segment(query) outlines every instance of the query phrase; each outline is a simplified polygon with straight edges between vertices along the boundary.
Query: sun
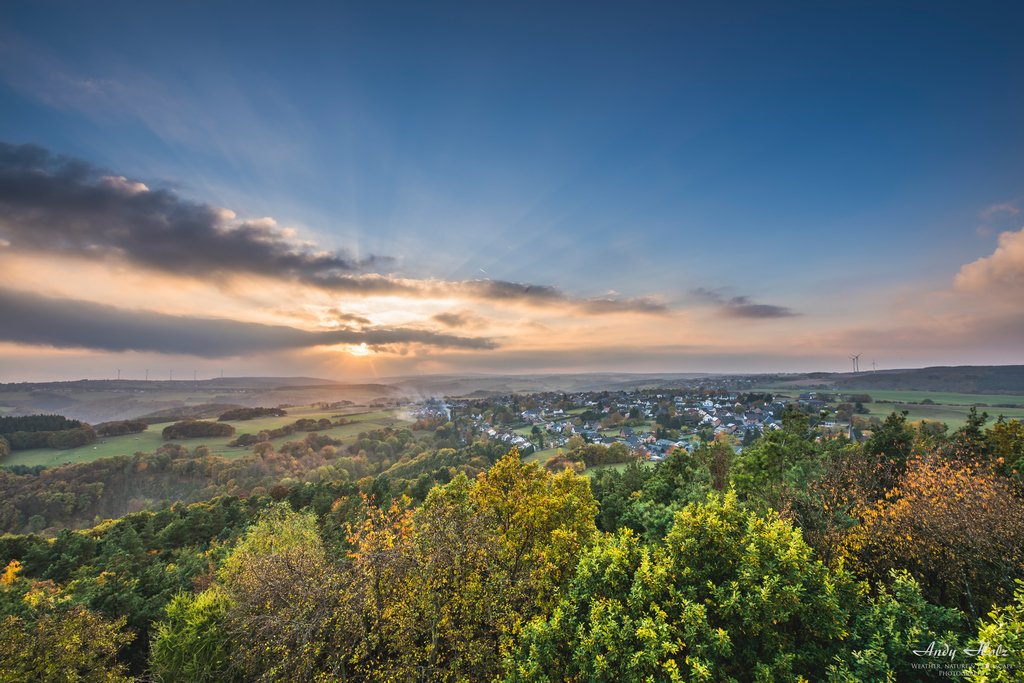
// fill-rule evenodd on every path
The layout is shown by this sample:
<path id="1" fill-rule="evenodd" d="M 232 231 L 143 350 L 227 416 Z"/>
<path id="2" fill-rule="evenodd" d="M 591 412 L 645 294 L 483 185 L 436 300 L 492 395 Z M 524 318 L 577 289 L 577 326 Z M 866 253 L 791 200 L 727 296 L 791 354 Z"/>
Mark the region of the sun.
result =
<path id="1" fill-rule="evenodd" d="M 365 342 L 364 342 L 359 345 L 347 345 L 344 350 L 351 355 L 356 356 L 366 356 L 371 355 L 375 352 L 369 348 Z"/>

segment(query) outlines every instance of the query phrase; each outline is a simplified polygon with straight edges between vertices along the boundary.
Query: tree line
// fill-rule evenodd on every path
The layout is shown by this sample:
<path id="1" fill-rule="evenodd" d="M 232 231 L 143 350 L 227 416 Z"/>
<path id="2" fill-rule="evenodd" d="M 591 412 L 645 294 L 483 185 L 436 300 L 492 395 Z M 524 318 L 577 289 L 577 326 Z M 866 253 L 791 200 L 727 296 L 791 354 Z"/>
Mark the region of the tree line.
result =
<path id="1" fill-rule="evenodd" d="M 688 452 L 679 448 L 658 466 L 599 472 L 589 481 L 568 468 L 558 474 L 481 440 L 454 448 L 465 435 L 458 423 L 446 423 L 418 440 L 410 430 L 379 429 L 366 432 L 345 450 L 295 441 L 292 454 L 267 451 L 228 461 L 168 444 L 155 459 L 140 453 L 122 467 L 129 491 L 142 464 L 209 481 L 236 482 L 253 467 L 305 467 L 319 459 L 336 469 L 313 481 L 251 479 L 247 496 L 224 495 L 208 503 L 166 505 L 81 531 L 62 530 L 51 540 L 35 534 L 0 538 L 5 626 L 0 637 L 0 672 L 28 672 L 25 653 L 83 632 L 78 667 L 123 677 L 146 675 L 158 680 L 531 681 L 591 681 L 938 680 L 940 671 L 912 668 L 931 641 L 959 650 L 982 639 L 1013 652 L 998 663 L 1020 668 L 1024 525 L 1019 486 L 1024 468 L 1024 429 L 1020 423 L 975 414 L 953 434 L 920 429 L 893 412 L 864 444 L 821 436 L 800 413 L 786 412 L 781 426 L 738 453 L 721 437 Z M 1012 680 L 979 669 L 972 680 Z"/>

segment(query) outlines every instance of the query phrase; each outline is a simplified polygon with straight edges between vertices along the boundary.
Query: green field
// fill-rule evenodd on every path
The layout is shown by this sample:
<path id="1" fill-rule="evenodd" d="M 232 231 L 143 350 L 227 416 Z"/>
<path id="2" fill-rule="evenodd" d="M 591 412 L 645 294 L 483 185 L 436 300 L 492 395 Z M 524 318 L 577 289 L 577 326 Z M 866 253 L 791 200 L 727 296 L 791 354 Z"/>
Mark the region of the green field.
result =
<path id="1" fill-rule="evenodd" d="M 957 429 L 965 423 L 971 406 L 902 404 L 872 403 L 864 406 L 869 410 L 871 416 L 878 417 L 883 419 L 894 411 L 898 412 L 908 410 L 908 421 L 917 421 L 923 419 L 945 422 L 951 432 Z M 1015 419 L 1024 420 L 1024 409 L 980 407 L 977 412 L 987 412 L 990 418 L 989 425 L 1001 414 L 1008 419 Z"/>
<path id="2" fill-rule="evenodd" d="M 843 393 L 868 393 L 875 401 L 880 400 L 910 402 L 918 402 L 929 399 L 938 404 L 947 405 L 968 406 L 979 403 L 984 403 L 990 406 L 997 404 L 1010 404 L 1019 406 L 1024 405 L 1024 396 L 1016 395 L 992 395 L 946 392 L 912 391 L 873 391 L 856 392 L 848 391 Z"/>
<path id="3" fill-rule="evenodd" d="M 1001 413 L 1008 419 L 1024 419 L 1024 408 L 1010 408 L 992 407 L 996 404 L 1009 404 L 1020 405 L 1024 404 L 1024 396 L 918 391 L 853 390 L 847 389 L 843 394 L 866 393 L 876 401 L 899 401 L 903 403 L 869 403 L 863 404 L 870 416 L 884 418 L 893 412 L 908 411 L 908 420 L 915 421 L 924 419 L 945 422 L 952 433 L 965 423 L 971 406 L 980 403 L 988 405 L 978 407 L 978 412 L 987 412 L 990 417 L 990 425 Z M 786 400 L 797 400 L 799 393 L 791 389 L 775 395 Z M 920 404 L 924 399 L 930 399 L 936 405 Z"/>
<path id="4" fill-rule="evenodd" d="M 598 472 L 604 470 L 612 470 L 623 471 L 628 467 L 629 463 L 614 463 L 616 464 L 600 465 L 588 468 L 583 472 L 583 476 L 593 476 Z M 645 461 L 640 464 L 645 467 L 652 468 L 657 464 L 649 461 Z"/>
<path id="5" fill-rule="evenodd" d="M 883 419 L 894 411 L 908 410 L 908 420 L 915 421 L 924 419 L 945 422 L 951 432 L 965 424 L 971 406 L 980 403 L 990 404 L 978 407 L 978 412 L 987 412 L 993 422 L 1001 413 L 1008 419 L 1024 419 L 1024 408 L 1004 408 L 992 407 L 992 404 L 1024 404 L 1024 397 L 1011 395 L 991 395 L 945 392 L 911 391 L 869 391 L 869 395 L 876 401 L 899 401 L 904 403 L 872 403 L 864 404 L 870 415 Z M 924 399 L 930 399 L 936 405 L 920 404 Z"/>
<path id="6" fill-rule="evenodd" d="M 153 425 L 142 434 L 102 438 L 87 446 L 68 450 L 48 449 L 33 449 L 13 452 L 1 464 L 30 466 L 43 465 L 49 467 L 67 463 L 87 462 L 101 458 L 138 452 L 153 452 L 167 442 L 162 439 L 161 432 L 169 423 Z M 213 454 L 229 458 L 234 458 L 252 451 L 252 447 L 227 447 L 227 443 L 242 433 L 257 434 L 260 430 L 277 428 L 303 418 L 317 419 L 339 414 L 338 410 L 322 410 L 302 406 L 288 409 L 288 415 L 283 417 L 270 417 L 244 421 L 234 421 L 227 423 L 237 427 L 235 436 L 176 440 L 174 443 L 187 446 L 190 450 L 202 445 L 208 446 Z M 350 424 L 316 432 L 337 439 L 353 440 L 360 432 L 392 426 L 398 429 L 411 426 L 412 422 L 399 418 L 397 409 L 350 415 Z M 288 441 L 304 439 L 306 433 L 298 432 L 291 435 L 273 439 L 272 443 L 278 448 Z"/>
<path id="7" fill-rule="evenodd" d="M 533 453 L 522 458 L 523 463 L 537 462 L 542 465 L 551 457 L 557 454 L 558 450 L 557 448 L 551 448 L 540 451 L 536 451 Z"/>

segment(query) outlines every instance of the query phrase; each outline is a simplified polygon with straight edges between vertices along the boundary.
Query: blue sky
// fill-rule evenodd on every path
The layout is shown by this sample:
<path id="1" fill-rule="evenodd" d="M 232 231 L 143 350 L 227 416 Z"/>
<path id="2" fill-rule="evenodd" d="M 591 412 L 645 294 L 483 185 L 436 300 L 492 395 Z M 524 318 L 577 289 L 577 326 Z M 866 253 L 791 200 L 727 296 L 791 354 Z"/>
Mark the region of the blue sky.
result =
<path id="1" fill-rule="evenodd" d="M 1013 242 L 998 277 L 957 294 L 953 282 L 963 265 L 995 255 L 1001 234 L 1021 231 L 1024 190 L 1024 49 L 1018 35 L 1024 13 L 1015 3 L 717 3 L 702 9 L 675 3 L 173 3 L 12 3 L 0 9 L 0 141 L 34 145 L 93 164 L 96 172 L 173 190 L 189 202 L 230 209 L 238 222 L 270 217 L 287 238 L 353 254 L 392 257 L 376 276 L 454 283 L 480 279 L 553 287 L 570 299 L 642 299 L 666 306 L 668 319 L 593 323 L 562 310 L 560 320 L 452 296 L 401 320 L 402 302 L 338 299 L 337 306 L 384 316 L 374 324 L 429 329 L 433 310 L 464 311 L 491 322 L 447 328 L 497 340 L 494 329 L 532 322 L 557 330 L 555 346 L 522 351 L 506 337 L 494 349 L 430 364 L 375 346 L 378 364 L 397 371 L 602 369 L 725 370 L 846 369 L 841 343 L 874 343 L 887 364 L 1015 362 L 1004 331 L 954 338 L 925 352 L 900 325 L 909 318 L 931 340 L 941 315 L 977 313 L 977 302 L 1021 293 Z M 222 281 L 216 293 L 197 290 L 192 311 L 185 300 L 164 307 L 169 315 L 209 315 L 209 295 L 225 299 L 216 309 L 227 319 L 271 322 Z M 305 352 L 287 357 L 290 370 L 373 373 Z M 86 258 L 77 299 L 140 308 L 105 295 Z M 640 324 L 681 346 L 654 354 L 650 340 L 620 338 L 618 330 Z M 572 335 L 601 335 L 608 343 L 568 365 Z M 282 309 L 322 305 L 287 287 L 280 292 Z M 797 315 L 741 316 L 733 300 Z M 281 357 L 238 356 L 240 367 L 255 369 L 284 362 Z M 1022 314 L 1010 302 L 987 317 L 1020 325 Z M 12 338 L 9 354 L 44 355 L 45 348 Z M 22 282 L 23 291 L 73 299 L 72 293 Z M 151 279 L 156 308 L 169 284 L 164 273 Z M 23 261 L 29 254 L 8 236 L 7 257 Z M 904 339 L 902 345 L 871 336 L 881 329 Z M 716 335 L 730 339 L 728 352 L 718 353 Z M 737 335 L 762 342 L 741 348 Z M 63 346 L 69 368 L 79 358 Z M 36 246 L 33 258 L 55 262 Z M 125 352 L 93 347 L 89 354 Z"/>

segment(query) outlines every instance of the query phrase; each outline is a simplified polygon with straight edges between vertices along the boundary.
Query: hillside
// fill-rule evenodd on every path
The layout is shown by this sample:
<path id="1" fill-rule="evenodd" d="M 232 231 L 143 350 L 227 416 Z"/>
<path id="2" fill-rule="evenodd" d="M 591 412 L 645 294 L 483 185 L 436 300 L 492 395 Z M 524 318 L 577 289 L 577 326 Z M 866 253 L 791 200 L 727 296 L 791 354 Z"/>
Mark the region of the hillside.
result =
<path id="1" fill-rule="evenodd" d="M 967 393 L 1007 394 L 1024 395 L 1024 365 L 1009 366 L 971 366 L 933 367 L 918 369 L 834 375 L 829 378 L 834 388 L 841 389 L 933 391 Z"/>

